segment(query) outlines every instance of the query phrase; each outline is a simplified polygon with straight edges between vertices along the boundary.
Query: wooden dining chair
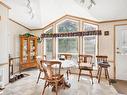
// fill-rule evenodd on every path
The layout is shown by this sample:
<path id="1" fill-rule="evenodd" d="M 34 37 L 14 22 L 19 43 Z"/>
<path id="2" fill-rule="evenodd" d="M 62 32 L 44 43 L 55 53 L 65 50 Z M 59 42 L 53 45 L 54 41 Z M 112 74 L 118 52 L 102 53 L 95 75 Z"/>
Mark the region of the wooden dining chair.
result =
<path id="1" fill-rule="evenodd" d="M 46 55 L 42 56 L 44 57 L 40 56 L 37 56 L 37 62 L 39 70 L 39 74 L 37 80 L 36 84 L 37 83 L 38 84 L 40 77 L 42 73 L 43 71 L 44 73 L 43 69 L 40 69 L 41 65 L 40 67 L 41 63 L 39 62 L 43 59 L 46 60 Z"/>
<path id="2" fill-rule="evenodd" d="M 80 80 L 81 72 L 82 70 L 89 71 L 92 82 L 93 85 L 93 78 L 92 74 L 93 68 L 92 58 L 94 58 L 90 55 L 79 55 L 79 62 L 78 60 L 79 67 L 79 71 L 78 82 Z"/>
<path id="3" fill-rule="evenodd" d="M 52 86 L 52 90 L 56 92 L 56 95 L 58 95 L 58 86 L 62 86 L 65 87 L 65 83 L 63 75 L 60 74 L 61 62 L 57 61 L 48 61 L 42 60 L 41 63 L 41 68 L 44 72 L 44 78 L 40 78 L 44 80 L 45 80 L 44 88 L 42 94 L 43 95 L 44 95 L 44 94 L 46 87 Z M 57 66 L 57 70 L 55 70 L 56 68 L 55 67 Z"/>
<path id="4" fill-rule="evenodd" d="M 72 55 L 70 54 L 60 54 L 60 58 L 64 58 L 66 60 L 72 60 Z M 66 72 L 67 76 L 67 79 L 69 79 L 69 74 L 71 74 L 71 71 L 69 67 Z"/>
<path id="5" fill-rule="evenodd" d="M 62 58 L 62 57 L 66 60 L 71 60 L 72 59 L 72 55 L 70 54 L 60 54 L 60 58 Z"/>

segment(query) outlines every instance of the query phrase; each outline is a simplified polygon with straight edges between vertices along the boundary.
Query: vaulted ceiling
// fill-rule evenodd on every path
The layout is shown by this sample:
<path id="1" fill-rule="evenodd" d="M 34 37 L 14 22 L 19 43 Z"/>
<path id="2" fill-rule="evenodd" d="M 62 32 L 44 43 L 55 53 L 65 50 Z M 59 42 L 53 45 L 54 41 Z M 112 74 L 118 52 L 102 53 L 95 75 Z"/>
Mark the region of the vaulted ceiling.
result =
<path id="1" fill-rule="evenodd" d="M 35 29 L 44 27 L 45 26 L 59 18 L 65 15 L 71 15 L 85 18 L 98 21 L 114 20 L 119 19 L 127 19 L 127 7 L 126 9 L 127 4 L 127 0 L 95 0 L 96 4 L 96 5 L 92 7 L 92 8 L 88 10 L 85 6 L 80 4 L 80 0 L 30 0 L 31 4 L 30 5 L 32 9 L 33 15 L 33 19 L 32 16 L 29 12 L 29 8 L 27 7 L 28 1 L 29 0 L 4 0 L 5 3 L 11 7 L 11 9 L 9 12 L 9 18 L 10 18 L 18 22 L 31 29 Z"/>

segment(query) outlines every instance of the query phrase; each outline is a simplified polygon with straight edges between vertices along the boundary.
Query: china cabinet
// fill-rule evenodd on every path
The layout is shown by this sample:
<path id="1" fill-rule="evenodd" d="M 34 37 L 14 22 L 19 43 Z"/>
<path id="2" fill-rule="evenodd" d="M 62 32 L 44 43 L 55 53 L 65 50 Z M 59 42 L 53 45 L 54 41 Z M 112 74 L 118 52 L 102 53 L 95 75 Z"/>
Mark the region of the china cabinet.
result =
<path id="1" fill-rule="evenodd" d="M 20 35 L 20 71 L 28 68 L 35 67 L 37 66 L 36 53 L 37 55 L 37 37 L 32 35 L 28 36 L 24 35 Z"/>

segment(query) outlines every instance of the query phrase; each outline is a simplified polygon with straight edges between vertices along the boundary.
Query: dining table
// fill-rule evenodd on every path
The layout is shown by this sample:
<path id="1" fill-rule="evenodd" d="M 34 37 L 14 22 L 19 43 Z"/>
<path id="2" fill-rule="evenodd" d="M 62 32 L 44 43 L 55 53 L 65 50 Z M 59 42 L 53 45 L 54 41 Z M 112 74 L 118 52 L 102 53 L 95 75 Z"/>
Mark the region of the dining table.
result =
<path id="1" fill-rule="evenodd" d="M 64 60 L 54 59 L 50 59 L 52 60 L 47 60 L 49 63 L 57 61 L 61 62 L 61 70 L 63 71 L 60 73 L 64 75 L 64 78 L 66 76 L 65 75 L 67 73 L 67 69 L 68 71 L 71 67 L 72 68 L 76 67 L 77 64 L 75 64 L 77 63 L 72 60 Z M 70 88 L 71 86 L 71 85 L 68 81 L 67 79 L 66 81 L 66 78 L 63 79 L 65 79 L 65 85 L 66 87 Z M 56 64 L 52 67 L 56 69 L 60 67 L 58 66 L 60 65 Z"/>

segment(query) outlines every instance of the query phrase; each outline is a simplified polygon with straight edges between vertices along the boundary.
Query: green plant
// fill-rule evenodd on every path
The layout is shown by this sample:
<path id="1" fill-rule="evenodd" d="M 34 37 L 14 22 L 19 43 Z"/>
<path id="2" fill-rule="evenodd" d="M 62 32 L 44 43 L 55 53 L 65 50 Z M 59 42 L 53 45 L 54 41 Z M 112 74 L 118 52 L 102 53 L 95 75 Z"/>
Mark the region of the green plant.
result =
<path id="1" fill-rule="evenodd" d="M 38 37 L 37 39 L 38 43 L 41 43 L 42 41 L 41 37 Z"/>

